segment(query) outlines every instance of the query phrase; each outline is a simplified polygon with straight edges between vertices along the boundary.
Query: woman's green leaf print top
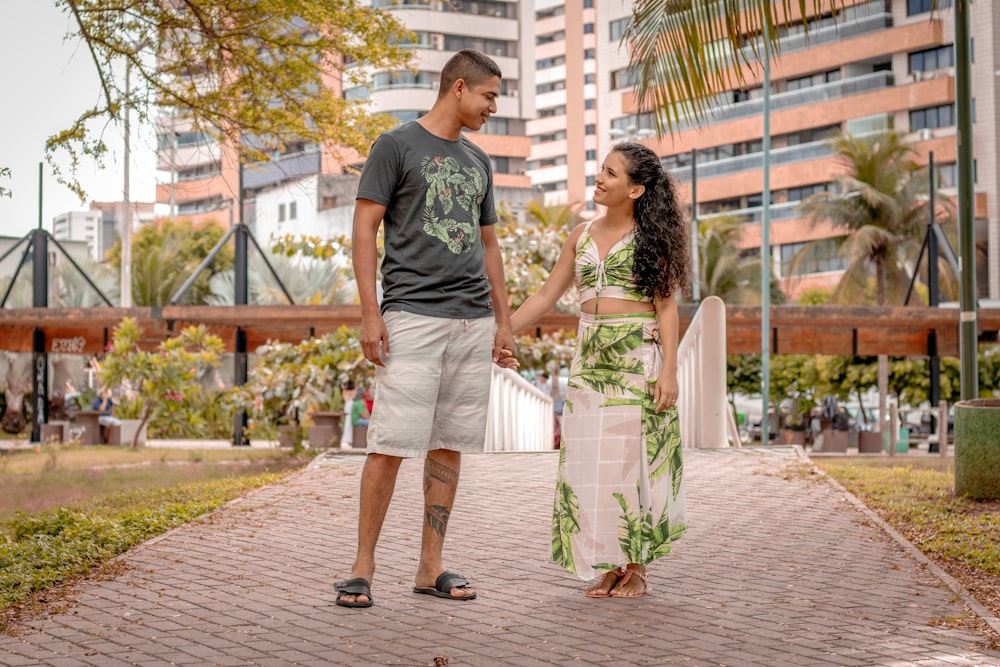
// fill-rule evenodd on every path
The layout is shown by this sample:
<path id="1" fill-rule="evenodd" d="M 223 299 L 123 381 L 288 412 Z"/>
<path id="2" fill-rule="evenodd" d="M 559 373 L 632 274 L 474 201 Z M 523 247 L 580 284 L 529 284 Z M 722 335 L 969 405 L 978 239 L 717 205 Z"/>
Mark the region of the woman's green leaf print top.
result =
<path id="1" fill-rule="evenodd" d="M 576 282 L 580 292 L 580 303 L 603 296 L 631 301 L 650 302 L 650 298 L 643 293 L 635 289 L 632 270 L 634 253 L 634 235 L 630 234 L 613 246 L 605 259 L 601 261 L 596 243 L 589 233 L 590 223 L 578 240 L 576 249 L 577 259 L 575 264 Z"/>

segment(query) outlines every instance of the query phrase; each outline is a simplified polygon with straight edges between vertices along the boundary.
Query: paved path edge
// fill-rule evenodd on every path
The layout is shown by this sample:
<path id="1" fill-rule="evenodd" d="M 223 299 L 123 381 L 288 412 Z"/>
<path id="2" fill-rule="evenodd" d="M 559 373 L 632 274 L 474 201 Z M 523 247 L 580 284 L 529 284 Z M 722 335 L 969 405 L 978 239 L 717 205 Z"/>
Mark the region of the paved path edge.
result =
<path id="1" fill-rule="evenodd" d="M 945 584 L 957 596 L 982 620 L 1000 635 L 1000 619 L 970 594 L 960 582 L 950 575 L 922 552 L 912 543 L 834 478 L 817 466 L 817 473 L 823 476 L 836 488 L 861 512 L 880 528 L 914 559 L 923 565 Z M 815 466 L 815 462 L 811 460 L 800 445 L 795 446 L 801 460 Z"/>

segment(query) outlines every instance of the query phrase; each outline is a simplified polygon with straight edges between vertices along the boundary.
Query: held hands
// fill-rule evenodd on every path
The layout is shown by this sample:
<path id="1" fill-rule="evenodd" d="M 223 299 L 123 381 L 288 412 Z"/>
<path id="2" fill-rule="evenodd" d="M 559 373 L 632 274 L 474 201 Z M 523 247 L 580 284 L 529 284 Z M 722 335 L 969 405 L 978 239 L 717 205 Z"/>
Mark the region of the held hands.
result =
<path id="1" fill-rule="evenodd" d="M 498 358 L 493 361 L 500 367 L 506 369 L 517 370 L 519 367 L 519 362 L 511 351 L 506 349 L 502 349 Z"/>

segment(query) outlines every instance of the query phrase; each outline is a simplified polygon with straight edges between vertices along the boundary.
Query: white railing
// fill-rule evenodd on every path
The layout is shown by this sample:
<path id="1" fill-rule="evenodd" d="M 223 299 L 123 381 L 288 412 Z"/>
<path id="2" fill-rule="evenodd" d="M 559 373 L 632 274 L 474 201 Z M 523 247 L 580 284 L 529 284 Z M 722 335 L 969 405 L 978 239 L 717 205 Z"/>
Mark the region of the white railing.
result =
<path id="1" fill-rule="evenodd" d="M 685 448 L 718 448 L 741 445 L 737 427 L 726 398 L 726 322 L 725 305 L 719 297 L 711 296 L 702 302 L 686 331 L 678 349 L 679 410 L 682 442 Z M 552 398 L 513 371 L 494 366 L 486 438 L 486 451 L 546 451 L 554 448 L 554 422 Z"/>
<path id="2" fill-rule="evenodd" d="M 702 449 L 741 446 L 738 430 L 726 399 L 726 320 L 725 305 L 719 297 L 711 296 L 703 300 L 686 331 L 678 349 L 678 379 L 680 393 L 678 407 L 681 424 L 681 438 L 684 447 Z"/>
<path id="3" fill-rule="evenodd" d="M 487 452 L 510 451 L 542 451 L 554 449 L 554 418 L 552 397 L 534 386 L 513 370 L 500 368 L 494 365 L 493 369 L 485 448 Z"/>

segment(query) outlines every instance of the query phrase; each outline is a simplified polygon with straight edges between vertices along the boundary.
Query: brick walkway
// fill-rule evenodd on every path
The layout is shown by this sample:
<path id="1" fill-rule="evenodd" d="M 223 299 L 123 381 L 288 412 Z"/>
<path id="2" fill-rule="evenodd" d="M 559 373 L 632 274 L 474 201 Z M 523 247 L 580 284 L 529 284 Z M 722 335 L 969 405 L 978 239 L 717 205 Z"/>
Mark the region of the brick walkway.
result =
<path id="1" fill-rule="evenodd" d="M 840 488 L 807 470 L 792 447 L 692 452 L 686 456 L 690 529 L 671 555 L 650 566 L 650 594 L 638 600 L 591 600 L 582 596 L 583 583 L 549 562 L 549 507 L 557 461 L 556 453 L 467 456 L 445 552 L 449 567 L 469 576 L 481 594 L 473 602 L 452 602 L 411 593 L 421 522 L 419 462 L 405 461 L 380 545 L 372 609 L 350 610 L 335 606 L 331 581 L 347 576 L 353 555 L 360 456 L 325 455 L 285 483 L 257 491 L 197 523 L 181 527 L 124 555 L 127 570 L 115 580 L 86 582 L 67 609 L 21 629 L 19 636 L 0 637 L 0 665 L 403 665 L 791 665 L 1000 665 L 1000 651 L 988 649 L 982 635 L 937 624 L 973 614 L 963 600 L 891 537 Z"/>

